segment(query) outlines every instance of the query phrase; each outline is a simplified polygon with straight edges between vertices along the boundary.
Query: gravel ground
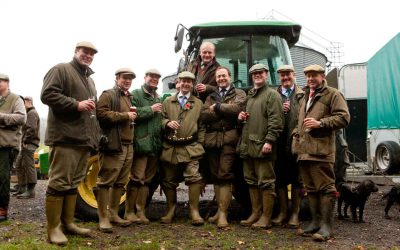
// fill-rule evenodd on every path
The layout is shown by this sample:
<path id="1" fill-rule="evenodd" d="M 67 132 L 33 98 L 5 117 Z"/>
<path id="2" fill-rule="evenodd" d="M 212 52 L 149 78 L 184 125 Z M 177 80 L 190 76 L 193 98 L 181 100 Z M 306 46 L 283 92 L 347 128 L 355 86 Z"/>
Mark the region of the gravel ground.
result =
<path id="1" fill-rule="evenodd" d="M 353 223 L 349 220 L 338 220 L 335 217 L 335 226 L 334 224 L 335 237 L 327 243 L 323 243 L 320 248 L 339 249 L 365 249 L 369 248 L 378 249 L 399 249 L 400 245 L 400 216 L 399 207 L 393 206 L 390 212 L 391 220 L 384 219 L 384 209 L 386 200 L 382 200 L 382 195 L 392 187 L 389 186 L 380 186 L 378 193 L 373 193 L 367 203 L 364 213 L 364 218 L 367 223 Z M 31 199 L 23 200 L 12 197 L 10 204 L 9 217 L 12 225 L 14 225 L 13 221 L 20 223 L 37 223 L 45 228 L 46 220 L 44 210 L 44 198 L 46 181 L 40 180 L 36 188 L 36 199 Z M 150 224 L 159 224 L 155 220 L 161 216 L 165 211 L 165 199 L 156 191 L 153 199 L 154 201 L 148 209 L 149 216 L 154 221 Z M 182 217 L 187 216 L 187 203 L 183 202 L 187 199 L 186 188 L 181 188 L 179 198 L 180 201 L 179 206 L 178 217 Z M 234 216 L 240 213 L 240 206 L 234 204 L 230 211 L 231 222 L 232 226 L 242 230 L 237 224 L 240 216 Z M 202 198 L 204 207 L 209 203 L 203 200 L 211 200 L 213 196 L 211 187 L 207 187 L 206 195 Z M 293 237 L 294 242 L 300 245 L 311 241 L 307 238 L 297 237 Z M 273 228 L 272 230 L 278 235 L 282 232 L 287 232 L 287 229 L 281 228 Z M 285 241 L 280 246 L 285 246 Z M 123 235 L 128 232 L 122 231 Z M 0 224 L 0 232 L 2 227 Z M 129 228 L 123 230 L 130 230 Z"/>

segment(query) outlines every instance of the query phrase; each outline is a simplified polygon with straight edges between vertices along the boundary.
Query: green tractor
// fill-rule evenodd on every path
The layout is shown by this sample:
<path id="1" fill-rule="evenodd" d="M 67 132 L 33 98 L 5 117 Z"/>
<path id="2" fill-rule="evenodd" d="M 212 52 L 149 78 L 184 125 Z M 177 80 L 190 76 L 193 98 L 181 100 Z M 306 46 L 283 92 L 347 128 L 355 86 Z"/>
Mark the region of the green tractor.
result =
<path id="1" fill-rule="evenodd" d="M 279 82 L 276 69 L 283 64 L 292 64 L 289 48 L 297 42 L 300 36 L 301 26 L 295 23 L 278 21 L 240 21 L 236 22 L 224 22 L 206 23 L 193 26 L 188 29 L 180 23 L 177 27 L 175 38 L 175 53 L 181 50 L 185 37 L 188 44 L 184 52 L 185 58 L 180 61 L 177 72 L 184 70 L 189 62 L 198 56 L 200 46 L 202 42 L 207 41 L 214 43 L 216 47 L 216 59 L 222 65 L 227 67 L 231 70 L 233 83 L 235 87 L 247 90 L 252 86 L 251 80 L 248 76 L 248 71 L 251 66 L 256 63 L 262 63 L 268 66 L 269 70 L 269 81 L 272 86 L 278 86 Z M 76 210 L 76 214 L 79 218 L 86 219 L 97 218 L 97 204 L 93 192 L 93 188 L 96 184 L 97 175 L 99 170 L 98 157 L 94 156 L 88 160 L 89 170 L 86 177 L 79 186 L 79 193 Z M 248 192 L 244 192 L 241 187 L 246 184 L 238 179 L 234 194 L 237 201 L 242 204 L 249 204 Z M 163 92 L 170 92 L 169 87 L 173 89 L 177 73 L 163 79 Z M 158 180 L 155 179 L 151 194 L 154 192 L 158 185 Z M 240 163 L 238 163 L 237 170 L 239 177 L 242 173 Z M 121 211 L 126 198 L 124 195 L 121 199 Z"/>

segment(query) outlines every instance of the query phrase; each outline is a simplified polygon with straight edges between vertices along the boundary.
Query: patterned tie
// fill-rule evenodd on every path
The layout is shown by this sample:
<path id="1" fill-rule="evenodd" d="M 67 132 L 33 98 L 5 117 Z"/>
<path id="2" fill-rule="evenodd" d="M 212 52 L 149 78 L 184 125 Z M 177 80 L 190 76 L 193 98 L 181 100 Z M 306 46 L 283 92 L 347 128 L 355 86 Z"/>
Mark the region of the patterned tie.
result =
<path id="1" fill-rule="evenodd" d="M 309 98 L 312 99 L 313 98 L 315 94 L 315 90 L 310 90 Z"/>
<path id="2" fill-rule="evenodd" d="M 182 108 L 183 108 L 186 103 L 186 101 L 187 97 L 185 96 L 181 96 L 179 102 Z"/>
<path id="3" fill-rule="evenodd" d="M 220 95 L 222 97 L 224 97 L 226 92 L 226 88 L 221 88 Z"/>
<path id="4" fill-rule="evenodd" d="M 290 88 L 286 90 L 286 94 L 287 98 L 289 98 L 292 91 L 292 88 L 291 90 Z"/>

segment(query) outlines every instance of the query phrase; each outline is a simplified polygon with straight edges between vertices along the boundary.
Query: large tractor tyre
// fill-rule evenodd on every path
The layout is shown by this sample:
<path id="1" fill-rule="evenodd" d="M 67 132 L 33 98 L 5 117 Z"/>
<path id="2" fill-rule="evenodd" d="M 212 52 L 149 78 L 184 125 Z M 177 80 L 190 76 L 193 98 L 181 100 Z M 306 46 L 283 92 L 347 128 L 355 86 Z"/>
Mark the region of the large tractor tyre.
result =
<path id="1" fill-rule="evenodd" d="M 390 141 L 384 141 L 377 146 L 375 153 L 375 161 L 377 168 L 383 172 L 383 173 L 391 175 L 392 174 L 397 173 L 400 169 L 400 146 L 396 142 Z"/>
<path id="2" fill-rule="evenodd" d="M 93 192 L 93 188 L 96 187 L 96 181 L 98 176 L 99 170 L 99 155 L 95 155 L 90 157 L 88 161 L 88 171 L 86 176 L 83 180 L 78 187 L 78 195 L 76 203 L 75 216 L 80 219 L 87 221 L 98 220 L 97 209 L 98 205 L 95 197 Z M 124 215 L 126 195 L 124 194 L 121 198 L 119 212 L 120 216 Z"/>

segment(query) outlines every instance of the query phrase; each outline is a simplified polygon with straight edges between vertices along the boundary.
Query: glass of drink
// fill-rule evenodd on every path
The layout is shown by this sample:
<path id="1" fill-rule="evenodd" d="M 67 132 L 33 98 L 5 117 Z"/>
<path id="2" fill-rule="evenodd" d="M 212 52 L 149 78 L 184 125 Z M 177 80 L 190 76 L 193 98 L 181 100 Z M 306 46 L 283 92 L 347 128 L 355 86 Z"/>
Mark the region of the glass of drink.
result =
<path id="1" fill-rule="evenodd" d="M 137 108 L 135 106 L 131 106 L 130 108 L 130 112 L 137 112 Z M 135 125 L 135 123 L 133 120 L 131 123 L 131 126 Z"/>
<path id="2" fill-rule="evenodd" d="M 90 118 L 92 119 L 96 118 L 96 116 L 95 109 L 91 110 L 90 111 Z M 93 101 L 95 104 L 96 98 L 95 96 L 92 96 L 88 98 L 89 101 Z"/>
<path id="3" fill-rule="evenodd" d="M 244 112 L 244 118 L 243 123 L 247 123 L 248 117 L 249 117 L 249 113 L 248 112 Z"/>
<path id="4" fill-rule="evenodd" d="M 287 114 L 289 112 L 290 108 L 290 99 L 288 98 L 286 98 L 284 102 L 284 106 L 286 106 L 286 108 L 284 112 L 284 114 Z"/>

